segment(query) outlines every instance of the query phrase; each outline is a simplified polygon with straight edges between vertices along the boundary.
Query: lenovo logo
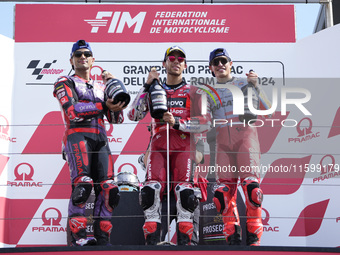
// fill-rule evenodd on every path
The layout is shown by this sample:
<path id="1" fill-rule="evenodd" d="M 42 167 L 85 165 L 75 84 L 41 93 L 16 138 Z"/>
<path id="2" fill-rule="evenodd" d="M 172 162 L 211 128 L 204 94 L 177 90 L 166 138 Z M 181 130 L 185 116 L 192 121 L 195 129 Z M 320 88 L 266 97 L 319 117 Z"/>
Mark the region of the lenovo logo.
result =
<path id="1" fill-rule="evenodd" d="M 139 12 L 136 16 L 132 17 L 129 12 L 124 12 L 116 11 L 118 12 L 104 11 L 99 11 L 97 14 L 96 19 L 91 20 L 89 19 L 83 20 L 92 26 L 91 33 L 97 33 L 100 27 L 108 27 L 108 33 L 122 33 L 124 29 L 125 25 L 126 25 L 130 28 L 135 25 L 133 33 L 140 33 L 141 28 L 143 24 L 145 16 L 146 16 L 146 12 Z"/>

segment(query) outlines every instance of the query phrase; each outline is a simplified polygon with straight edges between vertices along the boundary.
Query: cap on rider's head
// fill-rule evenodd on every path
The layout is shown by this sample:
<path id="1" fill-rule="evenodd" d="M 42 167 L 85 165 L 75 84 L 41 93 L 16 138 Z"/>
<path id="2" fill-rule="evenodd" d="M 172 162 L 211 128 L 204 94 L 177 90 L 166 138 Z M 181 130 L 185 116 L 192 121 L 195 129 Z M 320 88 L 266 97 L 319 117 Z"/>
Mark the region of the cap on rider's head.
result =
<path id="1" fill-rule="evenodd" d="M 84 40 L 78 40 L 77 42 L 73 44 L 72 50 L 70 56 L 71 54 L 71 59 L 72 57 L 74 52 L 78 50 L 79 49 L 85 48 L 91 51 L 92 53 L 92 50 L 89 43 Z"/>
<path id="2" fill-rule="evenodd" d="M 213 59 L 217 57 L 225 56 L 228 60 L 229 61 L 231 61 L 231 59 L 227 51 L 225 50 L 227 49 L 221 48 L 218 48 L 214 49 L 214 50 L 210 52 L 209 59 L 209 66 L 213 65 L 212 64 Z M 215 76 L 214 72 L 211 72 L 213 77 L 215 77 Z"/>
<path id="3" fill-rule="evenodd" d="M 218 49 L 214 49 L 211 53 L 210 51 L 209 61 L 209 65 L 213 64 L 212 63 L 212 60 L 217 57 L 223 56 L 227 57 L 228 61 L 231 61 L 231 59 L 227 51 L 225 50 L 227 49 L 221 48 L 216 48 Z"/>
<path id="4" fill-rule="evenodd" d="M 166 51 L 165 53 L 164 60 L 165 62 L 166 60 L 166 59 L 171 53 L 175 51 L 179 52 L 184 56 L 182 57 L 186 58 L 186 55 L 184 50 L 180 47 L 176 45 L 176 46 L 169 47 Z"/>

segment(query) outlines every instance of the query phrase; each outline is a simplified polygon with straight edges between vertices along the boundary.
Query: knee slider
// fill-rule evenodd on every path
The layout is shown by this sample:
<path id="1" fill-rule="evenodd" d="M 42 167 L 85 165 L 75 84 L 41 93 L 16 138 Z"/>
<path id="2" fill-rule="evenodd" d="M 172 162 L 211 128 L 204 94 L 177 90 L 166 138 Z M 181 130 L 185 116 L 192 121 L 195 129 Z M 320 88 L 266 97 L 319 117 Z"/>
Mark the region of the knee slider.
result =
<path id="1" fill-rule="evenodd" d="M 161 186 L 159 182 L 147 182 L 143 188 L 141 189 L 140 196 L 140 203 L 144 211 L 145 210 L 146 210 L 153 206 L 157 201 L 154 200 L 160 200 L 160 194 Z"/>
<path id="2" fill-rule="evenodd" d="M 193 213 L 196 208 L 198 204 L 198 200 L 194 193 L 194 191 L 191 185 L 189 184 L 185 184 L 181 183 L 183 184 L 178 184 L 175 189 L 176 193 L 177 199 L 180 199 L 180 202 L 183 208 L 184 209 L 192 213 Z"/>
<path id="3" fill-rule="evenodd" d="M 114 181 L 112 180 L 104 180 L 106 181 L 101 182 L 100 186 L 104 194 L 105 200 L 106 205 L 111 207 L 113 209 L 119 204 L 120 196 L 118 187 Z"/>
<path id="4" fill-rule="evenodd" d="M 75 186 L 72 192 L 71 198 L 72 200 L 73 205 L 78 206 L 76 205 L 81 205 L 85 204 L 91 193 L 93 185 L 93 181 L 90 177 L 86 176 L 82 176 L 77 178 L 74 184 Z"/>
<path id="5" fill-rule="evenodd" d="M 216 208 L 216 210 L 222 214 L 225 209 L 228 208 L 228 204 L 231 198 L 230 192 L 230 188 L 226 185 L 222 184 L 220 184 L 215 191 L 213 200 L 215 204 Z"/>
<path id="6" fill-rule="evenodd" d="M 243 187 L 245 194 L 246 196 L 247 194 L 250 203 L 256 207 L 260 207 L 262 205 L 263 197 L 263 193 L 257 180 L 257 179 L 249 177 L 250 178 L 246 178 L 243 183 Z"/>

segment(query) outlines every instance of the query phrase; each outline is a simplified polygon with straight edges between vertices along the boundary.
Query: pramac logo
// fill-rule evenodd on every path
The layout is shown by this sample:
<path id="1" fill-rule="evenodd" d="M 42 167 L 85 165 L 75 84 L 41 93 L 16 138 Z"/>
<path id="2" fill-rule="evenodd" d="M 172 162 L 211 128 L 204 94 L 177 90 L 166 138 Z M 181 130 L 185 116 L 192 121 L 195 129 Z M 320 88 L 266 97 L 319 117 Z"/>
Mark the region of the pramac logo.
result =
<path id="1" fill-rule="evenodd" d="M 15 178 L 13 182 L 11 181 L 7 181 L 7 186 L 26 187 L 42 187 L 42 182 L 36 182 L 33 180 L 34 170 L 33 166 L 28 163 L 24 162 L 25 163 L 21 163 L 15 167 L 14 172 L 14 174 Z"/>
<path id="2" fill-rule="evenodd" d="M 133 174 L 137 175 L 137 170 L 136 166 L 132 165 L 134 164 L 129 163 L 125 163 L 121 165 L 120 165 L 117 172 L 120 173 L 120 172 L 133 172 Z M 126 170 L 126 169 L 130 169 L 127 171 Z M 124 167 L 124 171 L 123 169 Z"/>
<path id="3" fill-rule="evenodd" d="M 297 125 L 296 128 L 298 135 L 297 137 L 293 138 L 288 138 L 288 142 L 300 143 L 308 141 L 312 139 L 320 137 L 320 132 L 315 132 L 317 133 L 312 132 L 312 130 L 313 124 L 311 119 L 307 117 L 306 117 L 302 119 L 301 119 Z"/>
<path id="4" fill-rule="evenodd" d="M 3 134 L 8 135 L 9 126 L 9 122 L 8 122 L 7 118 L 6 118 L 2 115 L 0 115 L 0 118 L 3 120 L 0 122 L 4 122 L 4 124 L 1 124 L 0 128 L 0 132 Z"/>
<path id="5" fill-rule="evenodd" d="M 32 176 L 33 178 L 34 173 L 34 169 L 33 169 L 32 165 L 31 165 L 27 163 L 21 163 L 15 167 L 14 174 L 16 178 L 15 181 L 25 181 L 23 180 L 29 181 L 33 181 Z M 24 165 L 28 166 L 30 170 L 28 174 L 24 173 L 24 172 L 20 174 L 19 172 L 19 168 Z"/>
<path id="6" fill-rule="evenodd" d="M 110 123 L 106 120 L 104 121 L 108 123 L 105 123 L 106 133 L 108 137 L 112 137 L 114 135 L 112 135 L 114 128 L 113 124 Z"/>
<path id="7" fill-rule="evenodd" d="M 301 119 L 297 126 L 298 137 L 301 137 L 306 136 L 310 134 L 312 134 L 312 122 L 310 118 L 305 118 Z M 301 129 L 301 124 L 305 119 L 306 121 L 304 122 L 308 122 L 308 125 L 306 127 L 302 128 Z"/>
<path id="8" fill-rule="evenodd" d="M 313 183 L 314 183 L 326 180 L 331 178 L 338 177 L 340 174 L 340 165 L 336 163 L 335 159 L 333 155 L 328 154 L 324 156 L 323 156 L 319 164 L 316 165 L 318 166 L 316 170 L 318 172 L 320 172 L 320 176 L 313 178 Z"/>
<path id="9" fill-rule="evenodd" d="M 262 208 L 262 215 L 264 212 L 264 218 L 262 218 L 263 227 L 263 231 L 268 232 L 279 232 L 279 227 L 277 226 L 272 226 L 269 224 L 270 216 L 269 212 L 264 208 Z"/>
<path id="10" fill-rule="evenodd" d="M 122 139 L 121 137 L 117 138 L 118 137 L 113 137 L 113 130 L 114 128 L 112 123 L 109 123 L 105 118 L 105 125 L 106 133 L 108 138 L 108 142 L 112 143 L 122 143 Z M 98 66 L 93 66 L 91 69 L 90 74 L 90 78 L 94 80 L 99 83 L 103 83 L 103 81 L 101 75 L 104 70 L 102 67 Z"/>
<path id="11" fill-rule="evenodd" d="M 114 128 L 113 124 L 109 123 L 105 118 L 105 123 L 106 133 L 108 138 L 108 142 L 113 143 L 111 142 L 116 143 L 121 143 L 123 142 L 121 137 L 113 137 L 113 132 Z"/>
<path id="12" fill-rule="evenodd" d="M 5 140 L 11 142 L 16 142 L 16 138 L 11 138 L 8 133 L 9 131 L 9 123 L 6 117 L 2 115 L 0 115 L 0 139 Z"/>
<path id="13" fill-rule="evenodd" d="M 61 226 L 62 215 L 60 211 L 56 208 L 52 207 L 45 209 L 42 214 L 41 218 L 43 222 L 42 226 L 36 227 L 32 227 L 32 232 L 66 232 L 66 228 Z"/>
<path id="14" fill-rule="evenodd" d="M 43 212 L 42 217 L 43 225 L 46 226 L 60 226 L 60 222 L 62 218 L 62 214 L 61 213 L 58 209 L 52 207 L 47 209 Z M 57 217 L 53 218 L 54 217 L 47 218 L 46 215 L 48 211 L 55 211 L 57 213 Z"/>
<path id="15" fill-rule="evenodd" d="M 92 66 L 90 73 L 90 78 L 94 80 L 99 83 L 103 83 L 103 81 L 101 75 L 103 71 L 103 68 L 99 66 Z"/>

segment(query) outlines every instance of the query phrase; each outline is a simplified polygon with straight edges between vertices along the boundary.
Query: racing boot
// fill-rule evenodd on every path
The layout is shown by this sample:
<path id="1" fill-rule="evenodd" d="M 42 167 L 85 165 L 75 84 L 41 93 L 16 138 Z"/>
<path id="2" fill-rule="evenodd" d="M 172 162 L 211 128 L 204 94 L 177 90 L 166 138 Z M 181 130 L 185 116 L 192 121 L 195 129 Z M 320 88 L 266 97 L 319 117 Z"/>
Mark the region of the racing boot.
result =
<path id="1" fill-rule="evenodd" d="M 110 246 L 110 235 L 112 230 L 112 226 L 111 222 L 107 220 L 99 219 L 100 220 L 95 220 L 94 225 L 94 235 L 97 241 L 97 245 L 106 246 Z"/>
<path id="2" fill-rule="evenodd" d="M 177 245 L 190 245 L 190 244 L 192 237 L 194 228 L 193 223 L 189 222 L 179 222 L 176 227 L 177 237 Z"/>
<path id="3" fill-rule="evenodd" d="M 145 222 L 144 226 L 143 224 L 143 229 L 145 240 L 145 244 L 148 245 L 156 245 L 160 242 L 161 230 L 161 223 L 155 222 Z"/>
<path id="4" fill-rule="evenodd" d="M 226 239 L 228 245 L 241 245 L 241 230 L 239 216 L 236 203 L 236 199 L 235 192 L 229 186 L 224 184 L 220 184 L 215 191 L 213 200 L 216 206 L 217 211 L 222 214 L 224 226 L 223 232 Z"/>
<path id="5" fill-rule="evenodd" d="M 69 223 L 68 221 L 70 232 L 71 239 L 70 242 L 71 247 L 72 246 L 78 246 L 95 245 L 96 241 L 95 239 L 88 239 L 87 237 L 86 228 L 87 224 L 87 220 L 84 216 L 80 215 L 75 215 L 74 213 L 69 219 Z"/>
<path id="6" fill-rule="evenodd" d="M 248 246 L 259 246 L 260 244 L 260 242 L 263 231 L 262 219 L 252 219 L 251 221 L 247 219 L 247 224 L 246 222 L 247 230 L 246 234 L 247 236 L 247 242 L 246 242 Z"/>
<path id="7" fill-rule="evenodd" d="M 224 222 L 224 226 L 223 233 L 226 238 L 227 244 L 230 245 L 241 245 L 241 238 L 242 240 L 241 233 L 241 228 L 240 224 L 235 222 L 234 224 L 229 222 Z"/>
<path id="8" fill-rule="evenodd" d="M 247 220 L 246 224 L 247 228 L 247 239 L 246 243 L 250 246 L 259 246 L 261 238 L 263 232 L 262 215 L 262 209 L 263 193 L 259 185 L 258 179 L 254 177 L 248 177 L 243 180 L 242 184 L 242 188 L 244 192 L 246 200 L 245 205 L 246 203 L 246 212 Z"/>

